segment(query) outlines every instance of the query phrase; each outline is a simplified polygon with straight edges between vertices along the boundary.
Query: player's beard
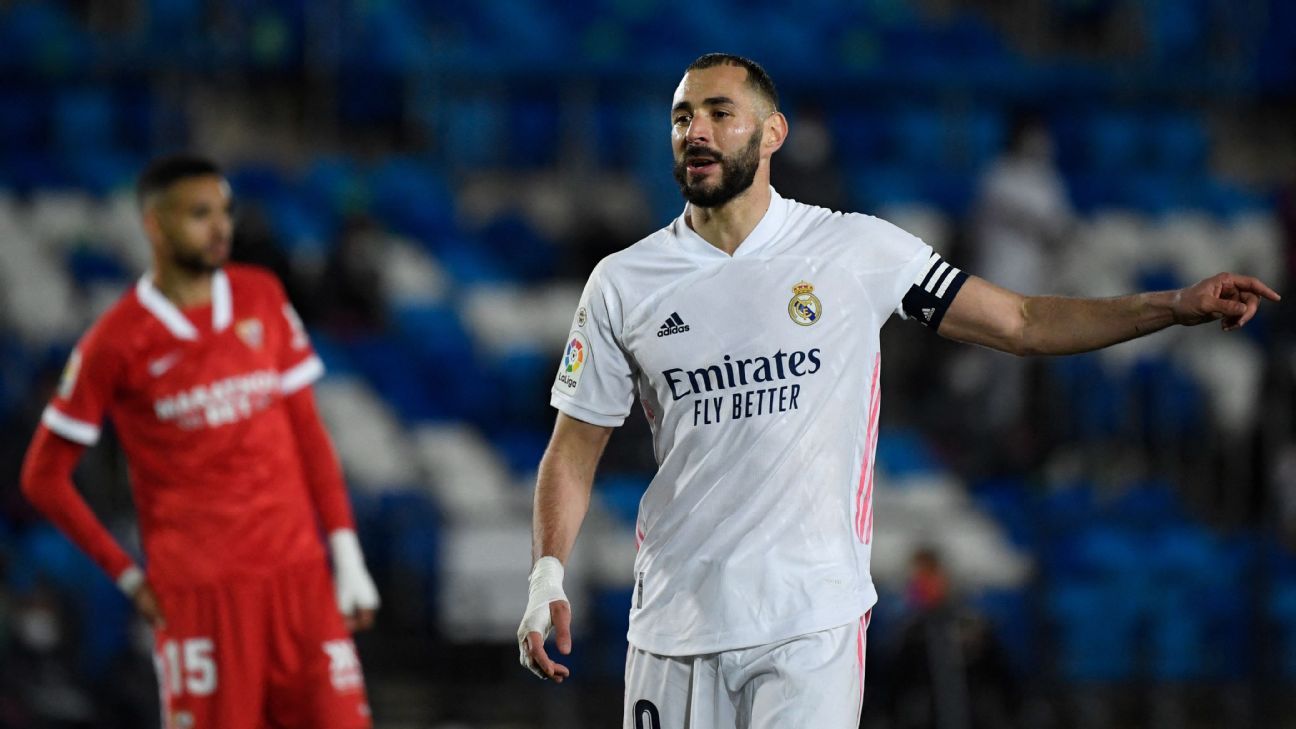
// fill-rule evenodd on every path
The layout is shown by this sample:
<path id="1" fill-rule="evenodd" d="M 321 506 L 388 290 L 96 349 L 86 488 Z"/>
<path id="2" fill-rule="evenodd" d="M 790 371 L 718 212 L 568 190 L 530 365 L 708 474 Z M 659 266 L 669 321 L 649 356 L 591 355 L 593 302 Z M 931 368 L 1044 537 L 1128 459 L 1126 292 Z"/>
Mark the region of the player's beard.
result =
<path id="1" fill-rule="evenodd" d="M 694 206 L 708 208 L 721 206 L 747 190 L 752 184 L 759 166 L 761 134 L 759 130 L 753 132 L 746 147 L 735 155 L 727 157 L 701 147 L 688 146 L 674 167 L 674 176 L 685 199 Z M 687 159 L 698 155 L 714 155 L 721 171 L 720 180 L 713 187 L 705 188 L 701 182 L 692 185 L 688 179 Z"/>
<path id="2" fill-rule="evenodd" d="M 174 265 L 178 268 L 192 275 L 201 275 L 213 273 L 224 265 L 226 256 L 218 256 L 203 249 L 193 250 L 187 250 L 179 246 L 172 246 L 171 258 Z"/>

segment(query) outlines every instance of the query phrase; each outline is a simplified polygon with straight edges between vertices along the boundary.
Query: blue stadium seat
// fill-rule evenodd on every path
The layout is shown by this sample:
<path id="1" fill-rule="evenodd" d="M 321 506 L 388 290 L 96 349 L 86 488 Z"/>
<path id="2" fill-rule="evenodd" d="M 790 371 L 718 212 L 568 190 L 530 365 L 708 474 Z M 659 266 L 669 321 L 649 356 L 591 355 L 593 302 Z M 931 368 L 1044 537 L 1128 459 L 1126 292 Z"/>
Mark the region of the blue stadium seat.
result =
<path id="1" fill-rule="evenodd" d="M 442 388 L 443 384 L 436 384 L 431 377 L 413 367 L 404 348 L 398 341 L 382 336 L 352 339 L 345 344 L 349 358 L 374 388 L 405 422 L 448 419 L 454 414 L 434 396 L 432 390 Z"/>
<path id="2" fill-rule="evenodd" d="M 915 431 L 894 428 L 883 430 L 879 433 L 876 454 L 876 461 L 879 467 L 897 479 L 910 475 L 930 474 L 942 470 L 941 464 L 920 433 Z"/>
<path id="3" fill-rule="evenodd" d="M 313 206 L 334 211 L 341 215 L 366 212 L 371 204 L 367 179 L 353 160 L 343 156 L 318 157 L 313 161 L 301 180 L 301 192 Z"/>
<path id="4" fill-rule="evenodd" d="M 594 492 L 606 508 L 628 525 L 634 525 L 638 515 L 639 505 L 651 479 L 647 476 L 631 474 L 611 474 L 597 478 Z"/>
<path id="5" fill-rule="evenodd" d="M 1034 548 L 1038 539 L 1036 523 L 1029 503 L 1031 499 L 1030 487 L 1024 480 L 1016 478 L 1004 478 L 977 482 L 971 488 L 972 496 L 978 507 L 991 515 L 1005 531 L 1014 545 L 1025 550 L 1030 550 Z"/>
<path id="6" fill-rule="evenodd" d="M 510 428 L 497 429 L 491 438 L 491 443 L 514 474 L 526 474 L 534 472 L 538 466 L 548 441 L 550 435 L 545 431 L 532 428 L 514 427 Z"/>
<path id="7" fill-rule="evenodd" d="M 0 150 L 32 148 L 44 144 L 49 115 L 48 100 L 45 93 L 34 90 L 13 88 L 0 90 Z"/>
<path id="8" fill-rule="evenodd" d="M 830 110 L 827 116 L 828 125 L 834 140 L 834 146 L 840 155 L 844 165 L 848 167 L 863 167 L 877 163 L 885 157 L 891 147 L 886 132 L 886 117 L 879 112 L 855 108 L 845 108 L 840 110 Z"/>
<path id="9" fill-rule="evenodd" d="M 626 637 L 629 627 L 629 608 L 632 604 L 633 588 L 597 587 L 591 591 L 591 607 L 595 640 L 585 642 L 596 654 L 589 657 L 589 664 L 597 676 L 607 679 L 614 679 L 624 675 L 627 644 Z"/>
<path id="10" fill-rule="evenodd" d="M 1158 169 L 1183 174 L 1204 172 L 1209 152 L 1209 139 L 1201 117 L 1190 112 L 1164 114 L 1149 122 L 1148 139 L 1151 149 L 1151 162 Z"/>
<path id="11" fill-rule="evenodd" d="M 101 281 L 116 282 L 126 282 L 130 277 L 129 273 L 118 259 L 97 249 L 82 246 L 74 249 L 67 255 L 67 268 L 74 281 L 82 287 Z"/>
<path id="12" fill-rule="evenodd" d="M 73 184 L 77 187 L 99 196 L 105 196 L 123 189 L 130 189 L 144 164 L 143 160 L 135 154 L 115 149 L 94 149 L 64 159 L 63 164 Z"/>
<path id="13" fill-rule="evenodd" d="M 550 278 L 555 269 L 559 254 L 554 245 L 540 234 L 526 219 L 518 215 L 506 214 L 490 222 L 480 234 L 492 257 L 504 267 L 512 279 L 523 282 L 534 282 Z"/>
<path id="14" fill-rule="evenodd" d="M 509 105 L 508 124 L 508 166 L 525 169 L 549 168 L 555 165 L 563 146 L 559 103 L 553 99 L 528 99 L 515 101 Z"/>
<path id="15" fill-rule="evenodd" d="M 509 149 L 509 110 L 505 100 L 498 97 L 476 97 L 469 99 L 456 99 L 443 115 L 444 158 L 451 167 L 475 170 L 503 167 L 512 162 L 504 155 Z M 558 140 L 550 140 L 551 145 Z"/>
<path id="16" fill-rule="evenodd" d="M 849 173 L 849 201 L 853 210 L 874 215 L 882 208 L 910 203 L 923 202 L 922 185 L 919 174 L 915 171 L 896 167 L 866 166 Z"/>
<path id="17" fill-rule="evenodd" d="M 939 112 L 925 108 L 909 108 L 893 115 L 890 120 L 890 134 L 897 164 L 908 169 L 927 172 L 947 162 L 947 125 Z"/>
<path id="18" fill-rule="evenodd" d="M 439 250 L 441 241 L 455 232 L 454 213 L 454 196 L 442 173 L 430 164 L 412 157 L 391 157 L 371 172 L 369 180 L 372 212 L 398 232 L 412 237 L 434 250 Z"/>
<path id="19" fill-rule="evenodd" d="M 276 194 L 268 195 L 260 201 L 267 216 L 277 244 L 291 255 L 303 252 L 311 253 L 316 260 L 323 260 L 336 240 L 338 223 L 330 208 L 318 208 L 302 196 L 286 189 Z"/>
<path id="20" fill-rule="evenodd" d="M 130 647 L 128 628 L 133 608 L 115 584 L 78 548 L 49 523 L 41 523 L 29 528 L 20 538 L 17 548 L 18 558 L 9 575 L 8 587 L 19 594 L 29 594 L 39 586 L 50 587 L 77 605 L 75 634 L 78 640 L 77 656 L 80 669 L 93 677 L 101 677 L 115 659 Z"/>
<path id="21" fill-rule="evenodd" d="M 1035 617 L 1030 604 L 1030 595 L 1026 589 L 997 589 L 983 591 L 972 598 L 971 603 L 974 608 L 988 619 L 1013 668 L 1023 673 L 1036 663 L 1035 652 Z"/>
<path id="22" fill-rule="evenodd" d="M 466 287 L 475 284 L 493 284 L 513 281 L 511 276 L 491 254 L 484 242 L 475 237 L 459 233 L 440 239 L 436 247 L 438 262 L 450 276 L 456 287 Z"/>
<path id="23" fill-rule="evenodd" d="M 1058 671 L 1066 681 L 1105 682 L 1128 680 L 1135 675 L 1137 668 L 1136 655 L 1141 606 L 1115 586 L 1100 582 L 1080 580 L 1064 580 L 1051 590 L 1046 604 L 1051 620 L 1056 627 Z"/>
<path id="24" fill-rule="evenodd" d="M 1094 114 L 1088 121 L 1085 158 L 1090 170 L 1109 173 L 1123 172 L 1140 167 L 1143 141 L 1141 133 L 1142 127 L 1138 119 L 1132 114 L 1119 111 L 1102 111 Z"/>

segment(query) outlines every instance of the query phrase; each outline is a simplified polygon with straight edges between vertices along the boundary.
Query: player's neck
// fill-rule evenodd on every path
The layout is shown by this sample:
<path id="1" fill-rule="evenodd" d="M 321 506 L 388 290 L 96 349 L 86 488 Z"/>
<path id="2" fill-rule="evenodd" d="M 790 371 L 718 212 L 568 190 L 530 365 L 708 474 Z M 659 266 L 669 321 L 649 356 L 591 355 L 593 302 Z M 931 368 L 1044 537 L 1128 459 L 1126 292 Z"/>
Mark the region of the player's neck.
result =
<path id="1" fill-rule="evenodd" d="M 723 205 L 711 208 L 702 208 L 690 204 L 686 219 L 691 228 L 701 237 L 713 246 L 731 256 L 755 228 L 768 210 L 772 197 L 768 182 L 757 179 L 747 190 Z"/>
<path id="2" fill-rule="evenodd" d="M 195 273 L 176 266 L 156 265 L 153 275 L 153 283 L 157 290 L 161 293 L 179 309 L 185 309 L 210 303 L 213 272 Z"/>

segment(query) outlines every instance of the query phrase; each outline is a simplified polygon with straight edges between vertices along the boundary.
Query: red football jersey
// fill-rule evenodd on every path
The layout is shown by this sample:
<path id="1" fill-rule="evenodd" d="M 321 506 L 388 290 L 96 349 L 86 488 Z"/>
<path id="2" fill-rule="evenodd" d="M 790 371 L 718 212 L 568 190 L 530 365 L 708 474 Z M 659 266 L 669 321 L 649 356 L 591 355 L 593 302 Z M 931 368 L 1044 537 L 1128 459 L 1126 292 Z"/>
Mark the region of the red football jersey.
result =
<path id="1" fill-rule="evenodd" d="M 147 275 L 90 329 L 73 352 L 56 395 L 43 414 L 42 423 L 58 435 L 89 446 L 98 440 L 102 419 L 111 418 L 127 458 L 150 580 L 159 585 L 194 585 L 242 574 L 266 572 L 290 563 L 325 558 L 299 452 L 283 398 L 317 380 L 325 370 L 275 276 L 259 268 L 232 264 L 213 275 L 211 303 L 180 311 L 154 287 Z"/>

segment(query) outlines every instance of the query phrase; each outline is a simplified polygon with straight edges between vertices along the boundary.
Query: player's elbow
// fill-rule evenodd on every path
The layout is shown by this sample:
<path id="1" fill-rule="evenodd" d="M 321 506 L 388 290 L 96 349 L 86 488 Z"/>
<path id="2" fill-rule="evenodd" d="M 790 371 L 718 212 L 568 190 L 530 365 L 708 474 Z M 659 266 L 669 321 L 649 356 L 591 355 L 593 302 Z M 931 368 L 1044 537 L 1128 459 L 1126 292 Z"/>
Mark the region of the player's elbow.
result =
<path id="1" fill-rule="evenodd" d="M 25 499 L 34 506 L 43 511 L 43 492 L 41 485 L 43 480 L 39 466 L 33 452 L 29 451 L 24 461 L 19 480 L 20 490 Z"/>
<path id="2" fill-rule="evenodd" d="M 1043 342 L 1038 335 L 1040 328 L 1034 320 L 1032 302 L 1030 297 L 1021 297 L 1016 308 L 1016 314 L 1009 328 L 1008 338 L 1010 342 L 1008 352 L 1019 357 L 1028 357 L 1048 354 Z"/>
<path id="3" fill-rule="evenodd" d="M 48 513 L 58 498 L 58 488 L 65 481 L 70 482 L 72 464 L 64 464 L 56 447 L 52 444 L 48 433 L 38 431 L 24 458 L 19 479 L 20 490 L 25 499 L 42 513 Z"/>

